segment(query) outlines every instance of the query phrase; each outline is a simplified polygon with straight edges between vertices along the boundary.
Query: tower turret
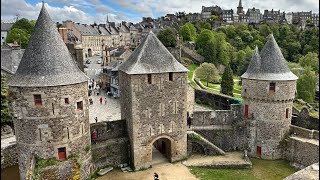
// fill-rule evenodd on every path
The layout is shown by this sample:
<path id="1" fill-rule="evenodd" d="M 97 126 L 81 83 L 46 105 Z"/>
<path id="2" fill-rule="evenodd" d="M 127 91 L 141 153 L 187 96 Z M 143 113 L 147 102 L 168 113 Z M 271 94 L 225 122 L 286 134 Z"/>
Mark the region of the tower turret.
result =
<path id="1" fill-rule="evenodd" d="M 187 108 L 186 104 L 187 94 L 187 69 L 176 60 L 164 46 L 151 30 L 145 39 L 132 54 L 126 62 L 119 66 L 119 77 L 121 96 L 120 102 L 122 119 L 126 119 L 127 123 L 129 139 L 131 146 L 130 150 L 131 164 L 135 169 L 147 168 L 152 165 L 152 160 L 153 152 L 157 149 L 167 157 L 170 162 L 182 159 L 187 155 L 187 136 L 186 132 Z"/>
<path id="2" fill-rule="evenodd" d="M 20 179 L 27 179 L 31 158 L 35 157 L 43 159 L 55 158 L 59 160 L 68 160 L 68 156 L 74 154 L 78 154 L 81 162 L 81 178 L 86 179 L 89 174 L 91 154 L 84 149 L 91 144 L 90 135 L 88 105 L 88 95 L 87 82 L 88 78 L 77 66 L 57 30 L 46 9 L 43 5 L 32 34 L 27 48 L 24 53 L 16 73 L 9 83 L 9 89 L 13 101 L 11 106 L 14 117 L 14 123 L 16 134 L 18 156 L 20 175 Z"/>
<path id="3" fill-rule="evenodd" d="M 244 118 L 247 120 L 252 121 L 250 131 L 249 149 L 252 156 L 257 156 L 266 159 L 276 159 L 281 158 L 281 153 L 278 147 L 279 143 L 287 132 L 291 123 L 292 106 L 295 95 L 297 77 L 290 71 L 280 50 L 272 34 L 267 37 L 267 41 L 260 54 L 257 47 L 246 72 L 241 76 L 242 80 L 242 96 L 244 104 Z"/>

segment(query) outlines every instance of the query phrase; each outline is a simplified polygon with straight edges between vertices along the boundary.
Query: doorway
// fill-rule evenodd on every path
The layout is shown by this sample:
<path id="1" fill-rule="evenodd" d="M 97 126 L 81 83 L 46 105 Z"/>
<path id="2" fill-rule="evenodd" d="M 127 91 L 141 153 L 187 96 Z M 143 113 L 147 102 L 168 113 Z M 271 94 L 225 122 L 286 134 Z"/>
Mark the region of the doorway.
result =
<path id="1" fill-rule="evenodd" d="M 161 138 L 157 140 L 152 144 L 152 164 L 157 164 L 163 162 L 170 162 L 171 160 L 171 141 L 169 139 L 163 138 Z"/>
<path id="2" fill-rule="evenodd" d="M 66 158 L 66 148 L 64 147 L 60 147 L 62 148 L 58 148 L 58 159 L 61 160 L 65 160 Z"/>
<path id="3" fill-rule="evenodd" d="M 257 157 L 261 158 L 261 153 L 262 149 L 261 151 L 261 146 L 257 146 L 256 151 L 256 153 Z"/>
<path id="4" fill-rule="evenodd" d="M 88 49 L 88 53 L 89 57 L 92 57 L 92 50 L 90 49 Z"/>

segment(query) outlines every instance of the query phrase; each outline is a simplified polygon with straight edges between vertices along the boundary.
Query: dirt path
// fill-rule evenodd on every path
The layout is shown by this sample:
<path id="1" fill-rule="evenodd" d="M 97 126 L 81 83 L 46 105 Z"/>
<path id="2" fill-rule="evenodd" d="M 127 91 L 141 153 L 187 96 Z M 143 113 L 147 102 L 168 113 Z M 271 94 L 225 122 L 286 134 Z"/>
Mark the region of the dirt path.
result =
<path id="1" fill-rule="evenodd" d="M 163 163 L 155 165 L 151 168 L 146 170 L 135 172 L 122 172 L 119 170 L 114 170 L 103 176 L 98 178 L 97 180 L 153 180 L 153 176 L 154 172 L 158 173 L 159 177 L 160 180 L 198 180 L 188 169 L 187 167 L 183 165 L 179 162 L 174 164 L 168 163 Z"/>

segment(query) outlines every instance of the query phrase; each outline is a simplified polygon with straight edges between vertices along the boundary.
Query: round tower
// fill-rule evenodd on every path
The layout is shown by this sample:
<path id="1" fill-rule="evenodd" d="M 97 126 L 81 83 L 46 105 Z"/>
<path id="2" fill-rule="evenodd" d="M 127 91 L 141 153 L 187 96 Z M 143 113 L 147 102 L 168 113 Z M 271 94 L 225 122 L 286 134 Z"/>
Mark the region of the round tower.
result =
<path id="1" fill-rule="evenodd" d="M 12 101 L 11 107 L 13 112 L 17 146 L 20 175 L 20 179 L 29 179 L 32 164 L 39 159 L 47 159 L 54 158 L 61 161 L 66 160 L 71 156 L 76 157 L 78 162 L 82 162 L 80 169 L 81 175 L 81 179 L 86 179 L 89 175 L 91 155 L 88 149 L 91 145 L 90 138 L 90 127 L 89 123 L 87 78 L 77 66 L 65 45 L 47 11 L 43 5 L 35 26 L 34 30 L 16 73 L 9 83 L 9 90 Z"/>
<path id="2" fill-rule="evenodd" d="M 259 53 L 257 46 L 255 52 L 246 72 L 241 76 L 242 80 L 242 95 L 244 106 L 244 121 L 252 121 L 250 124 L 249 152 L 251 156 L 259 157 L 265 159 L 277 159 L 281 158 L 281 152 L 279 148 L 279 143 L 284 137 L 289 130 L 291 122 L 292 107 L 295 94 L 297 77 L 290 71 L 280 50 L 272 34 L 267 37 L 268 40 L 259 55 Z"/>

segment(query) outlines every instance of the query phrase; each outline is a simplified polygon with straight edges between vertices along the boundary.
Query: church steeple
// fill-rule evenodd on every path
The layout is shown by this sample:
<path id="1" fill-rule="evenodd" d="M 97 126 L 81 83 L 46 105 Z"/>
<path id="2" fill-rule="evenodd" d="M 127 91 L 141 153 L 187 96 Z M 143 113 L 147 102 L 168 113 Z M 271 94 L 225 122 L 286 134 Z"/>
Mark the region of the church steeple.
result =
<path id="1" fill-rule="evenodd" d="M 242 5 L 242 1 L 240 0 L 239 0 L 239 4 L 237 8 L 237 14 L 239 15 L 240 14 L 244 14 Z"/>

